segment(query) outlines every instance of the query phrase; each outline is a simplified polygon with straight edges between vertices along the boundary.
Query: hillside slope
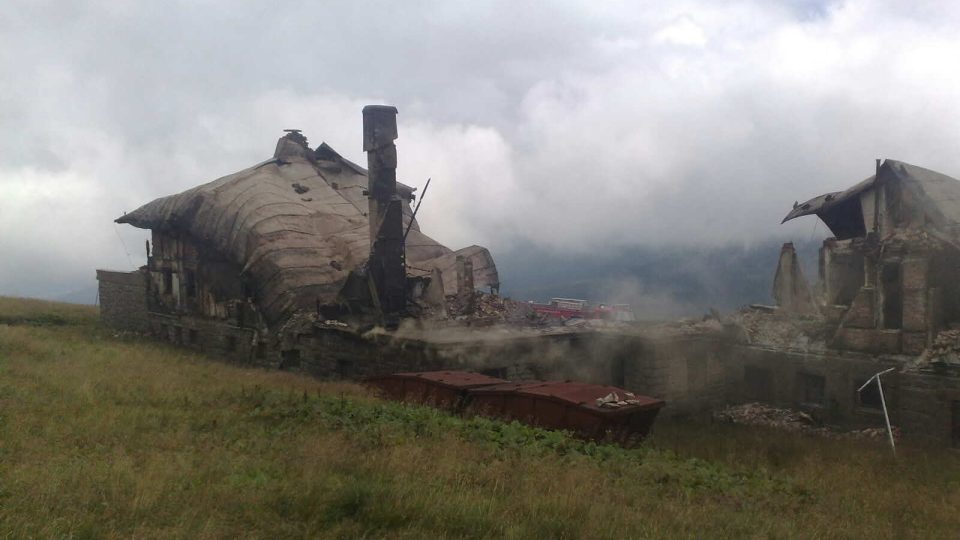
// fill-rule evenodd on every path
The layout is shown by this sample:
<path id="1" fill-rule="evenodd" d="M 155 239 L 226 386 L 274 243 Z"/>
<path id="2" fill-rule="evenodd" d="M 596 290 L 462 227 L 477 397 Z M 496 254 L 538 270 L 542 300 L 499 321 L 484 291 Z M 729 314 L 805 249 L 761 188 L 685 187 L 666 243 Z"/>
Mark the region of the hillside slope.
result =
<path id="1" fill-rule="evenodd" d="M 0 538 L 305 538 L 328 537 L 450 538 L 459 537 L 553 538 L 940 537 L 953 535 L 960 526 L 955 478 L 960 478 L 960 464 L 951 456 L 904 448 L 901 461 L 891 460 L 884 448 L 724 426 L 659 425 L 646 447 L 630 450 L 581 442 L 565 435 L 481 418 L 465 419 L 431 409 L 383 402 L 356 384 L 324 382 L 297 375 L 232 366 L 162 345 L 118 338 L 96 324 L 96 310 L 0 298 L 0 407 Z"/>

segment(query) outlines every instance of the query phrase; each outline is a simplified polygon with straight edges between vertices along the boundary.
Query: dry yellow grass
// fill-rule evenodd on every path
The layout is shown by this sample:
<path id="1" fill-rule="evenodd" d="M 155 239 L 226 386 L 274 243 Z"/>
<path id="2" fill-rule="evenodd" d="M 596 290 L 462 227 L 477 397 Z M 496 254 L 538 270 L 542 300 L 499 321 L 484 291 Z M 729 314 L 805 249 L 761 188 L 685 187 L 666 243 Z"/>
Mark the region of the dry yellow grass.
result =
<path id="1" fill-rule="evenodd" d="M 116 338 L 95 324 L 96 310 L 0 299 L 0 314 L 17 313 L 18 325 L 0 324 L 0 538 L 441 538 L 474 537 L 535 538 L 925 538 L 954 537 L 960 529 L 960 465 L 951 453 L 904 448 L 896 461 L 882 447 L 730 427 L 661 423 L 646 448 L 631 451 L 582 443 L 559 434 L 479 419 L 461 419 L 428 409 L 382 402 L 354 384 L 323 382 L 297 375 L 235 367 L 165 346 Z M 58 313 L 68 321 L 54 326 L 44 322 L 43 313 Z"/>

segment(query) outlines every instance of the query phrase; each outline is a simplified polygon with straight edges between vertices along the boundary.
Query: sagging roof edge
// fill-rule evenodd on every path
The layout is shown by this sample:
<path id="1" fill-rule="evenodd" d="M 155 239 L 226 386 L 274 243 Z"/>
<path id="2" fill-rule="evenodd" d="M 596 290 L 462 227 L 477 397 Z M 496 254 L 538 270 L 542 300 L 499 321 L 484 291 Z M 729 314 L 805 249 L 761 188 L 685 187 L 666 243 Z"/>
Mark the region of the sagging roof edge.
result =
<path id="1" fill-rule="evenodd" d="M 114 222 L 118 224 L 128 224 L 134 227 L 144 229 L 152 229 L 157 225 L 152 222 L 142 222 L 134 218 L 136 212 L 146 207 L 172 197 L 185 194 L 207 184 L 201 184 L 201 186 L 196 186 L 178 193 L 159 197 L 115 219 Z M 333 157 L 344 166 L 363 176 L 367 176 L 368 170 L 344 157 L 325 142 L 321 142 L 315 151 L 318 154 Z M 403 197 L 410 198 L 418 189 L 398 181 L 397 186 L 398 193 Z M 252 170 L 277 161 L 275 157 L 260 162 L 245 170 Z M 233 173 L 218 177 L 215 181 L 238 174 Z"/>
<path id="2" fill-rule="evenodd" d="M 813 198 L 803 203 L 796 205 L 786 216 L 781 222 L 781 224 L 796 218 L 813 214 L 818 215 L 856 196 L 870 188 L 875 184 L 876 176 L 874 175 L 867 178 L 844 191 L 826 193 Z M 887 160 L 882 167 L 886 165 L 890 160 Z"/>

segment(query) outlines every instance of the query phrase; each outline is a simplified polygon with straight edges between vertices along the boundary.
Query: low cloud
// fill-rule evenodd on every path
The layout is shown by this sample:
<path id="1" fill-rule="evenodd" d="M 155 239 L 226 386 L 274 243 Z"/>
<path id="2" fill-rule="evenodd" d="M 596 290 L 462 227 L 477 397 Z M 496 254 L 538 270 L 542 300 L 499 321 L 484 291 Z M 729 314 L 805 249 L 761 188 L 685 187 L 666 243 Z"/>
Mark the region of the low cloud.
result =
<path id="1" fill-rule="evenodd" d="M 626 3 L 563 2 L 533 8 L 502 1 L 463 5 L 441 2 L 422 4 L 332 2 L 321 9 L 308 1 L 267 9 L 256 3 L 176 3 L 159 7 L 105 3 L 24 2 L 9 9 L 0 29 L 5 41 L 0 66 L 10 76 L 0 83 L 0 145 L 0 293 L 51 296 L 91 284 L 94 267 L 131 268 L 143 263 L 143 233 L 111 221 L 155 197 L 175 193 L 268 158 L 283 128 L 301 128 L 314 144 L 324 141 L 360 164 L 360 110 L 366 103 L 393 103 L 400 109 L 400 178 L 415 186 L 434 178 L 420 215 L 424 231 L 454 248 L 478 242 L 502 250 L 523 242 L 558 251 L 585 253 L 672 244 L 697 245 L 757 241 L 775 236 L 809 237 L 816 232 L 813 218 L 779 226 L 792 202 L 846 187 L 871 174 L 875 157 L 897 158 L 959 177 L 960 73 L 951 67 L 960 53 L 960 10 L 948 3 L 840 2 L 679 2 L 654 8 Z"/>

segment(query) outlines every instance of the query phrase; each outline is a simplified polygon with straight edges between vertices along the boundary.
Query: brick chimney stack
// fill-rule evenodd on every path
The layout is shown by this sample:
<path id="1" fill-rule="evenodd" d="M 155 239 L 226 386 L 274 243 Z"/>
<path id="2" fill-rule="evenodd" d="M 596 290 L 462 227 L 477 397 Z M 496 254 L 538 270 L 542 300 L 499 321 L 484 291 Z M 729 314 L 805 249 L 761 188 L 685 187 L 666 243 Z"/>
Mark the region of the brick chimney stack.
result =
<path id="1" fill-rule="evenodd" d="M 397 109 L 391 106 L 369 105 L 363 108 L 363 150 L 367 152 L 370 241 L 371 248 L 369 262 L 369 268 L 385 323 L 389 326 L 395 324 L 406 308 L 406 276 L 403 240 L 403 222 L 402 201 L 397 190 L 396 174 L 397 158 L 396 147 L 393 141 L 397 139 Z"/>

